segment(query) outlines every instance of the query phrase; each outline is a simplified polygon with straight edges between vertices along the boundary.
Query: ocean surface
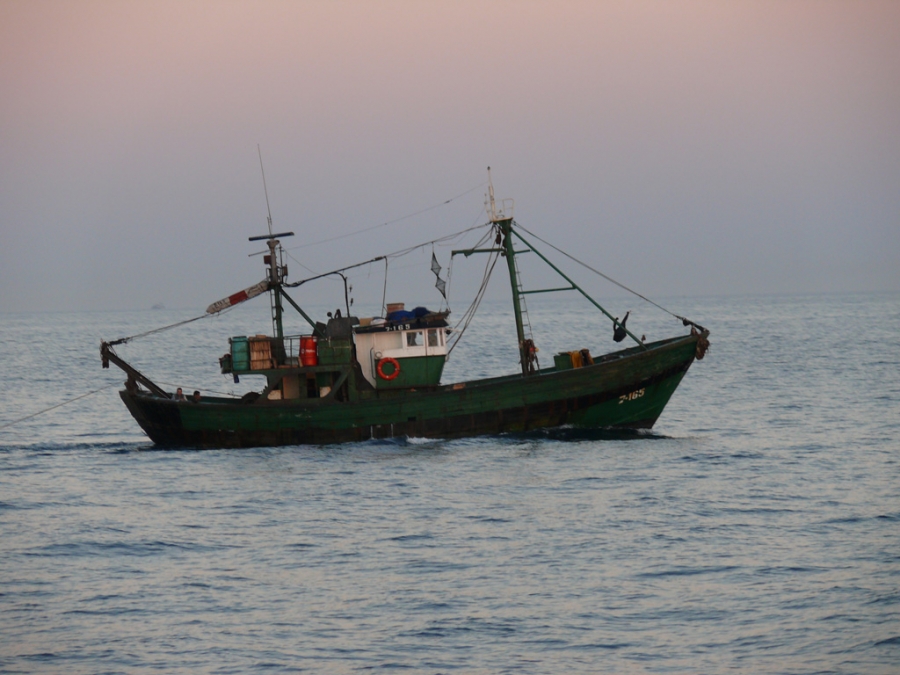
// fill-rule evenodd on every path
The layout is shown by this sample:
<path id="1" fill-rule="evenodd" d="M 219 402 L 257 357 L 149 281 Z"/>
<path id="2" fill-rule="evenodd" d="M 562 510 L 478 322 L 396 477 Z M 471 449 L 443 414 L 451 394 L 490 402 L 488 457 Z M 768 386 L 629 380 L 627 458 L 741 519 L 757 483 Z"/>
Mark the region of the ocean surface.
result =
<path id="1" fill-rule="evenodd" d="M 899 673 L 900 665 L 900 294 L 858 294 L 719 298 L 668 298 L 662 303 L 711 329 L 711 351 L 694 364 L 654 429 L 647 433 L 584 432 L 570 429 L 449 441 L 414 437 L 326 447 L 159 451 L 150 444 L 116 395 L 123 373 L 100 368 L 98 343 L 191 318 L 197 311 L 0 314 L 0 672 L 7 673 L 695 673 Z M 167 387 L 239 394 L 260 386 L 249 377 L 236 384 L 217 370 L 229 336 L 269 331 L 266 301 L 122 345 L 118 354 Z M 485 305 L 446 367 L 444 382 L 516 371 L 512 315 L 503 305 Z M 583 304 L 534 302 L 529 310 L 541 356 L 550 366 L 554 351 L 587 347 L 595 354 L 613 350 L 612 326 Z M 612 301 L 619 315 L 632 308 L 629 328 L 651 340 L 685 332 L 679 322 L 649 306 L 621 299 Z M 15 424 L 3 425 L 102 387 L 99 392 Z"/>

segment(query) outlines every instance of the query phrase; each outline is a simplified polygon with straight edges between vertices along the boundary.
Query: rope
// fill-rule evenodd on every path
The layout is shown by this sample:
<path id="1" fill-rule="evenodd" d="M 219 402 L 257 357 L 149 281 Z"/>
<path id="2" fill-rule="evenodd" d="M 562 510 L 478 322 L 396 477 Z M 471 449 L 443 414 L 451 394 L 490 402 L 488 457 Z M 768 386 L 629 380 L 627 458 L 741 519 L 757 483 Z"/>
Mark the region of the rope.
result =
<path id="1" fill-rule="evenodd" d="M 489 258 L 489 264 L 486 268 L 482 284 L 473 302 L 464 314 L 460 322 L 458 322 L 454 328 L 456 335 L 454 342 L 450 347 L 447 354 L 448 359 L 452 352 L 459 343 L 462 337 L 475 315 L 482 301 L 487 288 L 487 285 L 494 268 L 500 256 L 496 254 L 491 262 Z M 462 329 L 457 329 L 462 322 L 463 324 Z"/>
<path id="2" fill-rule="evenodd" d="M 518 227 L 548 246 L 565 256 L 574 262 L 584 267 L 626 291 L 640 298 L 688 325 L 696 325 L 684 317 L 676 314 L 671 311 L 621 283 L 587 264 L 581 261 L 532 232 L 516 221 Z"/>
<path id="3" fill-rule="evenodd" d="M 459 322 L 454 326 L 455 338 L 447 353 L 448 358 L 459 342 L 475 315 L 482 301 L 494 268 L 500 256 L 499 252 L 490 257 L 489 255 L 486 265 L 481 284 L 472 303 L 462 316 Z M 473 248 L 476 248 L 489 239 L 494 230 L 491 228 L 479 241 Z M 462 325 L 461 329 L 458 328 Z"/>
<path id="4" fill-rule="evenodd" d="M 70 403 L 81 399 L 117 385 L 116 382 L 102 387 L 55 405 L 19 419 L 0 425 L 0 429 L 2 429 L 37 416 Z"/>

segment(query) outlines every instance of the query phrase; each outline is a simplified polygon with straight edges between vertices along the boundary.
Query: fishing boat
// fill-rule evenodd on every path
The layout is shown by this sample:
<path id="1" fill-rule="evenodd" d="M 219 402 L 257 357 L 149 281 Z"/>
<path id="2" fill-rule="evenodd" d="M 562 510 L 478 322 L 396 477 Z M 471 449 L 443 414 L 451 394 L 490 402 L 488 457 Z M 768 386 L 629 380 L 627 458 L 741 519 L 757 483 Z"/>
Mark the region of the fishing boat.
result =
<path id="1" fill-rule="evenodd" d="M 230 337 L 228 352 L 219 360 L 222 374 L 259 377 L 264 387 L 234 398 L 166 391 L 120 357 L 114 349 L 132 337 L 100 343 L 103 368 L 113 363 L 128 375 L 120 397 L 137 422 L 157 446 L 212 448 L 330 444 L 399 437 L 452 438 L 522 432 L 566 426 L 591 429 L 651 429 L 694 360 L 702 359 L 709 345 L 709 330 L 673 313 L 690 332 L 650 343 L 636 337 L 619 318 L 611 315 L 525 237 L 513 217 L 511 200 L 497 204 L 489 179 L 485 244 L 453 251 L 452 255 L 484 254 L 505 261 L 509 276 L 519 358 L 518 371 L 505 376 L 446 383 L 440 381 L 452 339 L 461 337 L 448 323 L 449 311 L 406 310 L 404 304 L 383 305 L 384 316 L 360 318 L 335 312 L 325 322 L 313 320 L 286 290 L 327 275 L 343 276 L 352 266 L 289 284 L 281 240 L 293 232 L 273 233 L 270 212 L 268 234 L 248 239 L 267 242 L 266 280 L 209 306 L 205 315 L 214 315 L 256 296 L 270 294 L 273 334 Z M 577 291 L 612 323 L 615 341 L 632 340 L 633 346 L 593 357 L 586 348 L 554 354 L 552 366 L 540 367 L 523 300 L 529 293 Z M 535 254 L 568 283 L 560 288 L 524 290 L 515 259 L 526 252 Z M 306 334 L 285 336 L 283 318 L 287 303 L 310 325 Z M 437 287 L 443 292 L 440 267 L 432 255 Z"/>

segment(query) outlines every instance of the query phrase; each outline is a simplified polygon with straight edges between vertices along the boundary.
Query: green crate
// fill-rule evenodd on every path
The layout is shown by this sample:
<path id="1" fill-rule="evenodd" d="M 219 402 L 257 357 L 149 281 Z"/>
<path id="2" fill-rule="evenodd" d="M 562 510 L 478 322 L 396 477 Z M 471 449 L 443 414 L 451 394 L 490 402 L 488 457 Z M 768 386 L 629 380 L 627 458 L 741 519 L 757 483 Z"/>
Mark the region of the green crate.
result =
<path id="1" fill-rule="evenodd" d="M 231 346 L 232 364 L 232 368 L 237 371 L 245 371 L 250 369 L 250 361 L 249 342 L 247 336 L 237 336 L 229 339 Z"/>
<path id="2" fill-rule="evenodd" d="M 563 352 L 554 355 L 554 362 L 556 370 L 573 369 L 572 356 L 567 352 Z"/>
<path id="3" fill-rule="evenodd" d="M 349 364 L 351 359 L 352 344 L 349 339 L 331 338 L 332 339 L 319 340 L 317 348 L 319 365 L 332 365 Z"/>

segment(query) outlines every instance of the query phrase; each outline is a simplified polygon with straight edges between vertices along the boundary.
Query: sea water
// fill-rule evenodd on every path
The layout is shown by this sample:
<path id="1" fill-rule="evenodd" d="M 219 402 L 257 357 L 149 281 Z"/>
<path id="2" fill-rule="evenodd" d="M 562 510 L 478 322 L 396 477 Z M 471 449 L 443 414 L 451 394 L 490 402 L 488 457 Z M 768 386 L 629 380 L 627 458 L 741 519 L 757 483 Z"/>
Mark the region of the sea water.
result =
<path id="1" fill-rule="evenodd" d="M 671 309 L 711 328 L 711 351 L 692 367 L 651 433 L 586 432 L 569 429 L 448 441 L 415 437 L 324 447 L 160 451 L 150 444 L 116 395 L 124 374 L 100 368 L 99 343 L 190 318 L 191 311 L 0 314 L 0 426 L 104 386 L 95 394 L 0 430 L 0 671 L 11 673 L 357 673 L 898 673 L 900 664 L 900 294 L 668 299 Z M 218 372 L 217 357 L 227 350 L 227 337 L 267 332 L 266 306 L 245 308 L 121 345 L 117 352 L 166 388 L 239 394 L 262 385 L 250 376 L 237 383 Z M 514 324 L 507 308 L 486 304 L 447 363 L 444 382 L 515 372 Z M 557 351 L 587 347 L 595 354 L 613 349 L 612 324 L 582 304 L 534 301 L 529 314 L 544 366 Z M 679 322 L 657 310 L 618 299 L 613 304 L 632 311 L 628 327 L 651 340 L 686 332 Z"/>

